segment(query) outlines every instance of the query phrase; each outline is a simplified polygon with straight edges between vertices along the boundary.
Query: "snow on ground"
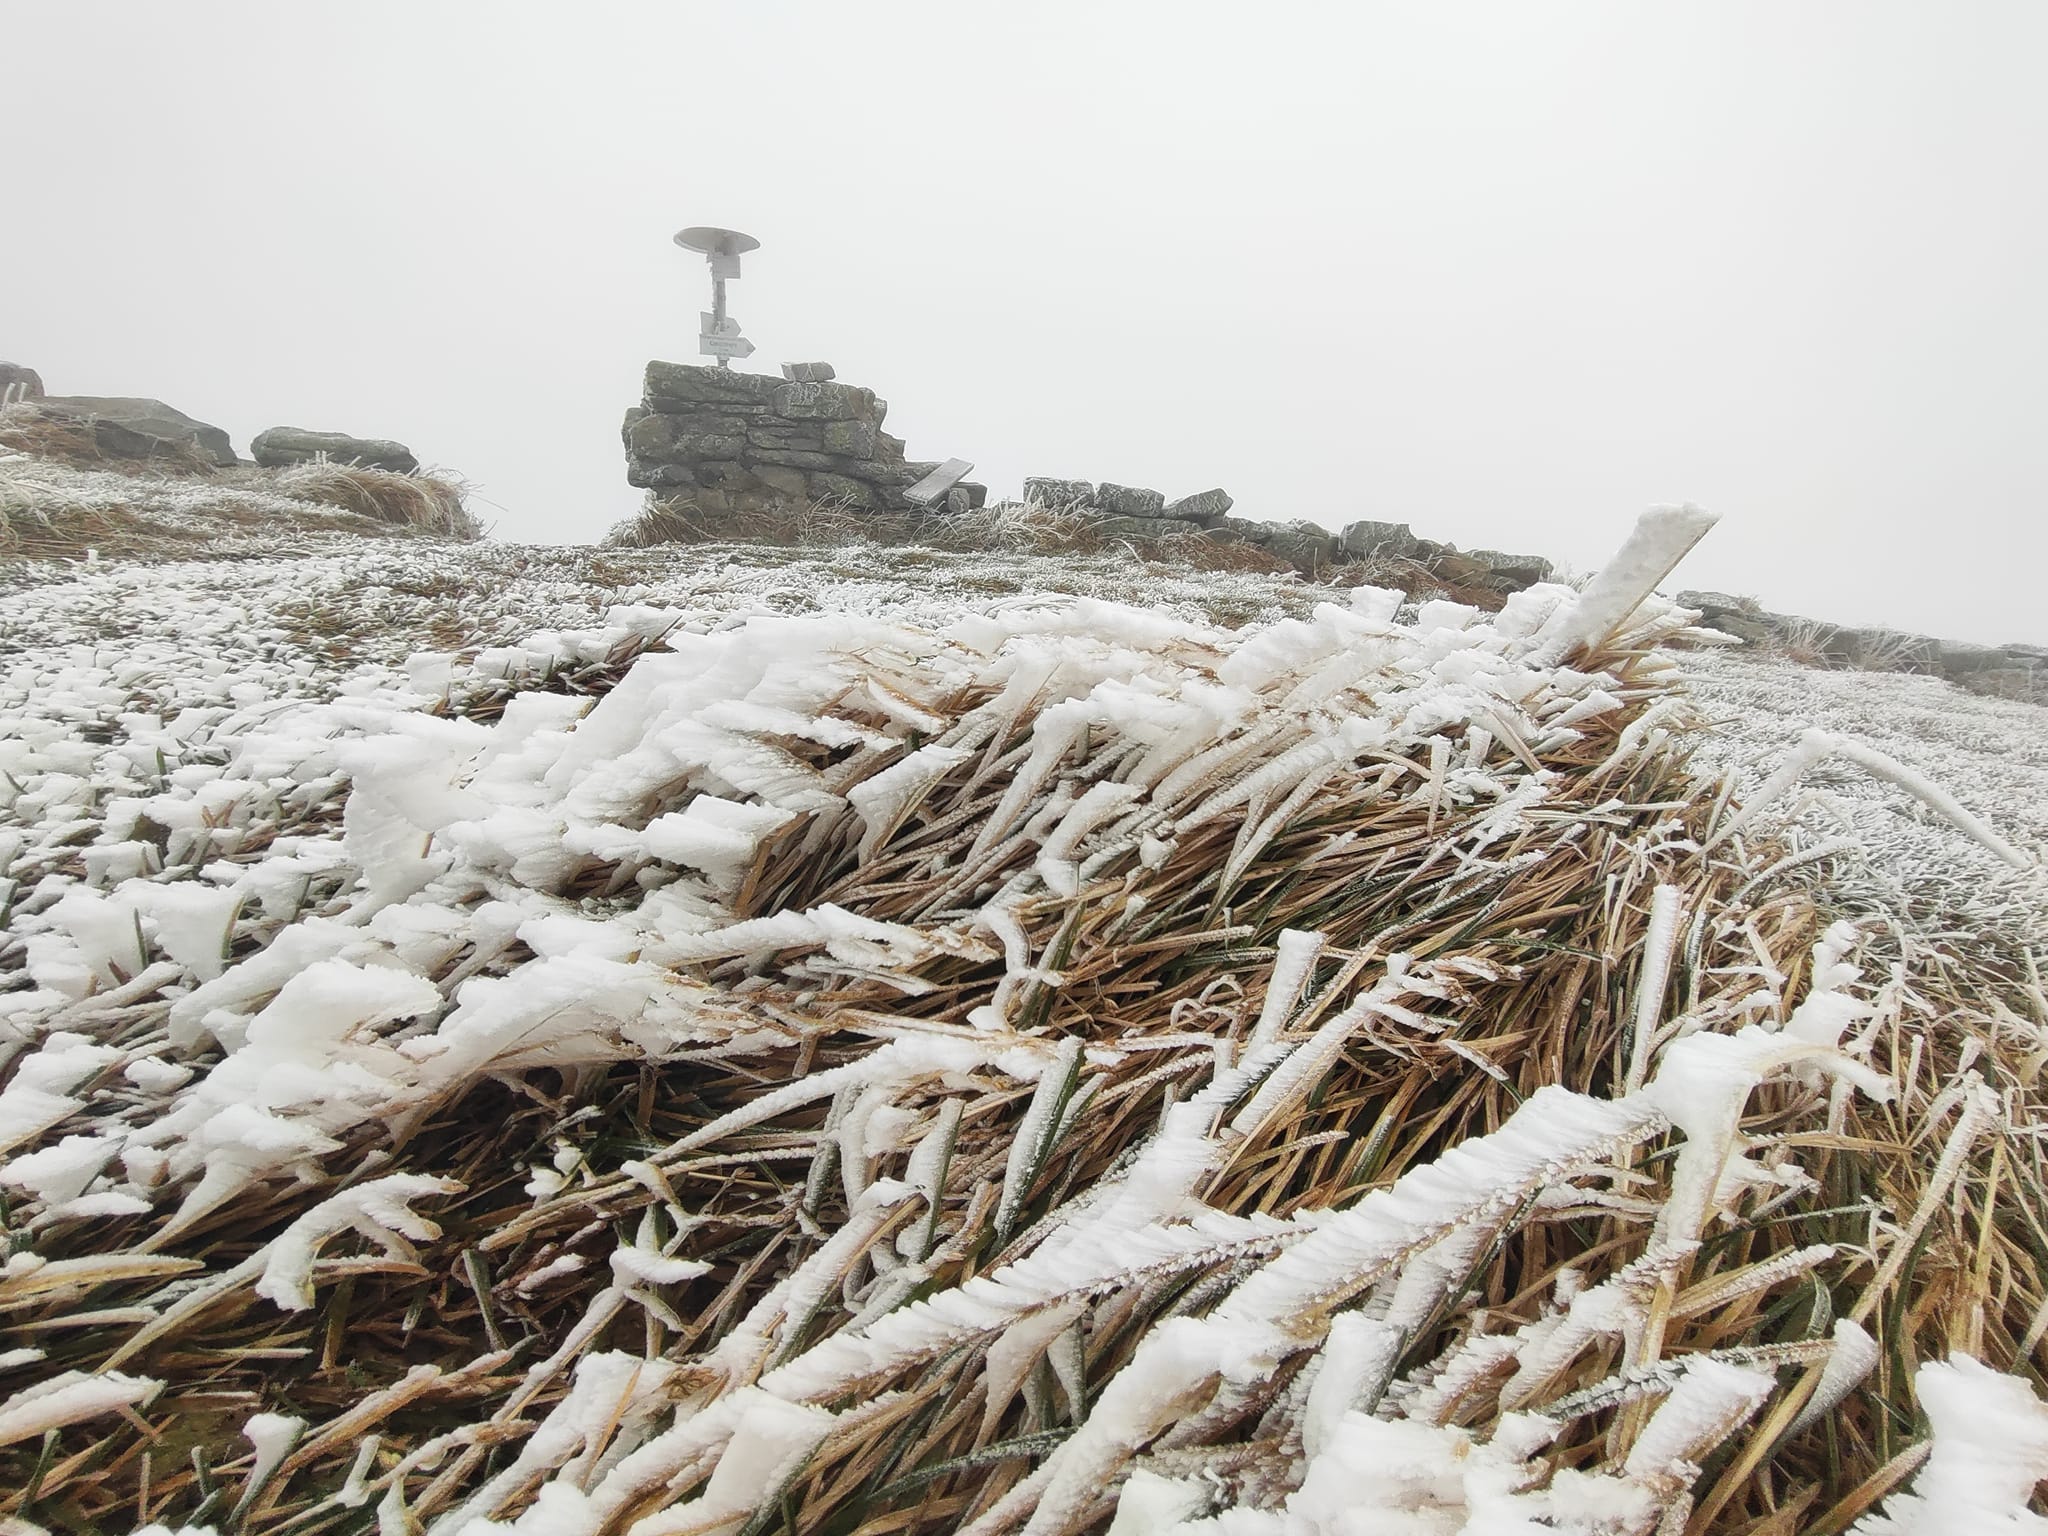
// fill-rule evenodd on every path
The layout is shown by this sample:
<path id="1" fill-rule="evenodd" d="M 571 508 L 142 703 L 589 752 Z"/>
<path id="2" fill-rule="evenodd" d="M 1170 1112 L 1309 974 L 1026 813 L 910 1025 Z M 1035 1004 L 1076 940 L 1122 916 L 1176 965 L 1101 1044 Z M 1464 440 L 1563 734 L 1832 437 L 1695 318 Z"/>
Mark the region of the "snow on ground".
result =
<path id="1" fill-rule="evenodd" d="M 1972 694 L 1935 678 L 1899 673 L 1818 670 L 1737 651 L 1701 651 L 1684 658 L 1692 689 L 1714 728 L 1704 742 L 1705 759 L 1734 769 L 1743 795 L 1760 788 L 1811 725 L 1875 748 L 1938 785 L 2023 851 L 2048 849 L 2048 710 L 2031 703 Z M 1872 902 L 1921 916 L 1930 924 L 1990 930 L 2037 948 L 2048 941 L 2048 889 L 2039 870 L 2017 871 L 1979 841 L 1963 834 L 1916 796 L 1851 762 L 1836 759 L 1817 764 L 1804 775 L 1784 805 L 1814 843 L 1853 838 L 1865 853 Z"/>

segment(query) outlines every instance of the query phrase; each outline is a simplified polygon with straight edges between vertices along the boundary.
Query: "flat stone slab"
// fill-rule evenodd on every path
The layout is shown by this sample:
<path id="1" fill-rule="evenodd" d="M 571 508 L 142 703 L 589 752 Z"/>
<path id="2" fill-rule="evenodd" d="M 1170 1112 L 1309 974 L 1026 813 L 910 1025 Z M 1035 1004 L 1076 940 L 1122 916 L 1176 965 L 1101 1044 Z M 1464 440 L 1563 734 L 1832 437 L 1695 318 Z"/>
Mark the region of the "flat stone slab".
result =
<path id="1" fill-rule="evenodd" d="M 358 465 L 407 474 L 418 471 L 420 463 L 407 446 L 394 440 L 366 439 L 347 434 L 281 426 L 261 431 L 251 442 L 251 456 L 259 466 L 280 467 L 309 462 L 324 458 L 330 463 Z"/>
<path id="2" fill-rule="evenodd" d="M 1553 573 L 1552 563 L 1541 556 L 1508 553 L 1494 550 L 1482 549 L 1470 552 L 1470 557 L 1486 566 L 1489 572 L 1488 584 L 1520 590 L 1540 582 L 1549 580 Z"/>
<path id="3" fill-rule="evenodd" d="M 834 366 L 826 362 L 786 362 L 780 365 L 781 376 L 784 380 L 792 382 L 831 382 L 836 376 Z"/>
<path id="4" fill-rule="evenodd" d="M 1340 536 L 1340 546 L 1346 554 L 1358 558 L 1413 558 L 1420 550 L 1421 543 L 1406 523 L 1361 520 L 1347 525 Z"/>
<path id="5" fill-rule="evenodd" d="M 40 408 L 90 425 L 100 451 L 118 457 L 148 458 L 181 448 L 192 449 L 209 462 L 223 468 L 238 462 L 226 431 L 184 414 L 160 400 L 134 397 L 47 396 L 36 403 Z"/>
<path id="6" fill-rule="evenodd" d="M 1027 477 L 1023 484 L 1023 499 L 1028 503 L 1051 507 L 1093 506 L 1095 499 L 1095 488 L 1092 482 L 1052 477 Z"/>
<path id="7" fill-rule="evenodd" d="M 769 399 L 775 415 L 788 419 L 832 421 L 858 420 L 879 428 L 887 407 L 868 389 L 830 382 L 785 382 L 776 386 Z"/>
<path id="8" fill-rule="evenodd" d="M 749 405 L 768 408 L 775 391 L 785 386 L 780 378 L 696 365 L 656 361 L 648 362 L 643 387 L 649 406 L 663 410 L 663 402 L 686 402 L 698 405 Z"/>
<path id="9" fill-rule="evenodd" d="M 1234 505 L 1233 497 L 1220 488 L 1215 488 L 1180 498 L 1166 505 L 1165 516 L 1199 522 L 1209 522 L 1227 515 Z"/>
<path id="10" fill-rule="evenodd" d="M 1098 509 L 1107 515 L 1122 517 L 1153 518 L 1163 516 L 1166 503 L 1163 493 L 1149 488 L 1125 486 L 1103 481 L 1097 488 L 1094 500 Z"/>
<path id="11" fill-rule="evenodd" d="M 952 458 L 945 461 L 904 490 L 904 497 L 914 505 L 927 506 L 946 501 L 950 492 L 973 470 L 973 464 L 963 459 Z"/>

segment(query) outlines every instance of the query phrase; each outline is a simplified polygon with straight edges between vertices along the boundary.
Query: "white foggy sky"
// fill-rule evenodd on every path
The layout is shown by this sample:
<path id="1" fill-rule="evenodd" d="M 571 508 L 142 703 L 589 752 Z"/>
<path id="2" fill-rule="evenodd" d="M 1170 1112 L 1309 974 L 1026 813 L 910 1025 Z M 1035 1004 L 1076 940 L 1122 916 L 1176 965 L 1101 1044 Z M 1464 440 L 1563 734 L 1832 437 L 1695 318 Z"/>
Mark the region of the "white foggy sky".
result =
<path id="1" fill-rule="evenodd" d="M 728 223 L 762 238 L 730 302 L 759 351 L 748 367 L 821 357 L 885 397 L 913 458 L 969 457 L 1000 495 L 1031 472 L 1233 493 L 1247 516 L 1408 520 L 1421 535 L 1596 565 L 1646 503 L 1693 499 L 1724 517 L 1678 578 L 1839 622 L 1886 622 L 1968 639 L 2048 641 L 2039 588 L 2048 559 L 2047 6 L 2013 3 L 1223 4 L 97 4 L 0 0 L 0 87 L 10 146 L 0 184 L 0 356 L 40 368 L 52 393 L 151 394 L 247 438 L 277 423 L 395 436 L 475 481 L 500 538 L 587 542 L 634 509 L 616 430 L 649 356 L 692 362 L 706 273 L 668 240 L 685 223 Z"/>

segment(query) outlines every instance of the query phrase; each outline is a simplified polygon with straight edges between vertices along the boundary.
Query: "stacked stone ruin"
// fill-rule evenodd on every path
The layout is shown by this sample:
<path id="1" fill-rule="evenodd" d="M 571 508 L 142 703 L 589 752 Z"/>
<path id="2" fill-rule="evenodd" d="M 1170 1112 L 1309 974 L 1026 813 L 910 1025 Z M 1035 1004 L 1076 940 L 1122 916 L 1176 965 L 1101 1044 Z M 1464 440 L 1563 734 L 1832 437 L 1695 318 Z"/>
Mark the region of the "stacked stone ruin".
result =
<path id="1" fill-rule="evenodd" d="M 1513 593 L 1550 577 L 1553 566 L 1544 558 L 1485 550 L 1461 552 L 1453 545 L 1420 538 L 1404 523 L 1354 521 L 1337 534 L 1309 520 L 1269 521 L 1232 517 L 1233 498 L 1223 489 L 1211 489 L 1169 501 L 1161 491 L 1112 483 L 1042 476 L 1025 479 L 1024 501 L 1089 517 L 1101 537 L 1163 544 L 1195 533 L 1214 540 L 1248 544 L 1311 574 L 1347 563 L 1371 562 L 1396 571 L 1404 568 L 1442 584 Z"/>
<path id="2" fill-rule="evenodd" d="M 630 484 L 655 491 L 661 499 L 689 505 L 708 519 L 740 519 L 827 503 L 858 510 L 907 512 L 913 505 L 905 493 L 939 465 L 905 459 L 905 441 L 881 430 L 888 406 L 870 390 L 836 381 L 829 363 L 785 364 L 780 377 L 656 361 L 647 364 L 643 401 L 627 412 L 623 429 Z M 962 480 L 932 510 L 966 512 L 985 504 L 986 488 Z"/>

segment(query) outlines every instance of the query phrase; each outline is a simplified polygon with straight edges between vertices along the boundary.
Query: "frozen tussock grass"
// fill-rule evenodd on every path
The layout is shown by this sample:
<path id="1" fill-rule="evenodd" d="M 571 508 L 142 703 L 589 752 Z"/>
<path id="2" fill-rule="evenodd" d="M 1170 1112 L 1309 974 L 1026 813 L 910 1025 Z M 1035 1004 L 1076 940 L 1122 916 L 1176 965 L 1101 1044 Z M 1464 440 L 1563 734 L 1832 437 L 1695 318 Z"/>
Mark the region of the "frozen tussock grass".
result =
<path id="1" fill-rule="evenodd" d="M 136 599 L 117 569 L 23 594 L 50 623 L 4 683 L 0 1052 L 0 1427 L 0 1514 L 58 1527 L 564 1533 L 870 1529 L 914 1532 L 1837 1529 L 1943 1498 L 1944 1435 L 1975 1412 L 2012 1421 L 1977 1492 L 1988 1518 L 2022 1507 L 2036 1466 L 2020 1398 L 2048 1310 L 2029 1244 L 2042 1184 L 2024 956 L 2003 953 L 1971 990 L 1886 921 L 1832 922 L 1815 881 L 1832 867 L 1782 802 L 1753 815 L 1690 759 L 1701 728 L 1658 641 L 1685 623 L 1663 603 L 1532 588 L 1493 616 L 1371 589 L 1249 626 L 1084 597 L 961 605 L 841 572 L 838 608 L 785 599 L 787 572 L 676 568 L 595 618 L 589 594 L 477 560 L 471 618 L 522 589 L 555 627 L 514 646 L 446 641 L 337 672 L 264 592 L 218 616 L 199 566 L 162 586 L 184 617 L 132 612 L 121 647 L 86 632 Z M 1914 1417 L 1925 1407 L 1936 1445 L 1909 1494 Z M 399 570 L 358 596 L 402 608 Z M 427 559 L 418 608 L 447 615 Z"/>

